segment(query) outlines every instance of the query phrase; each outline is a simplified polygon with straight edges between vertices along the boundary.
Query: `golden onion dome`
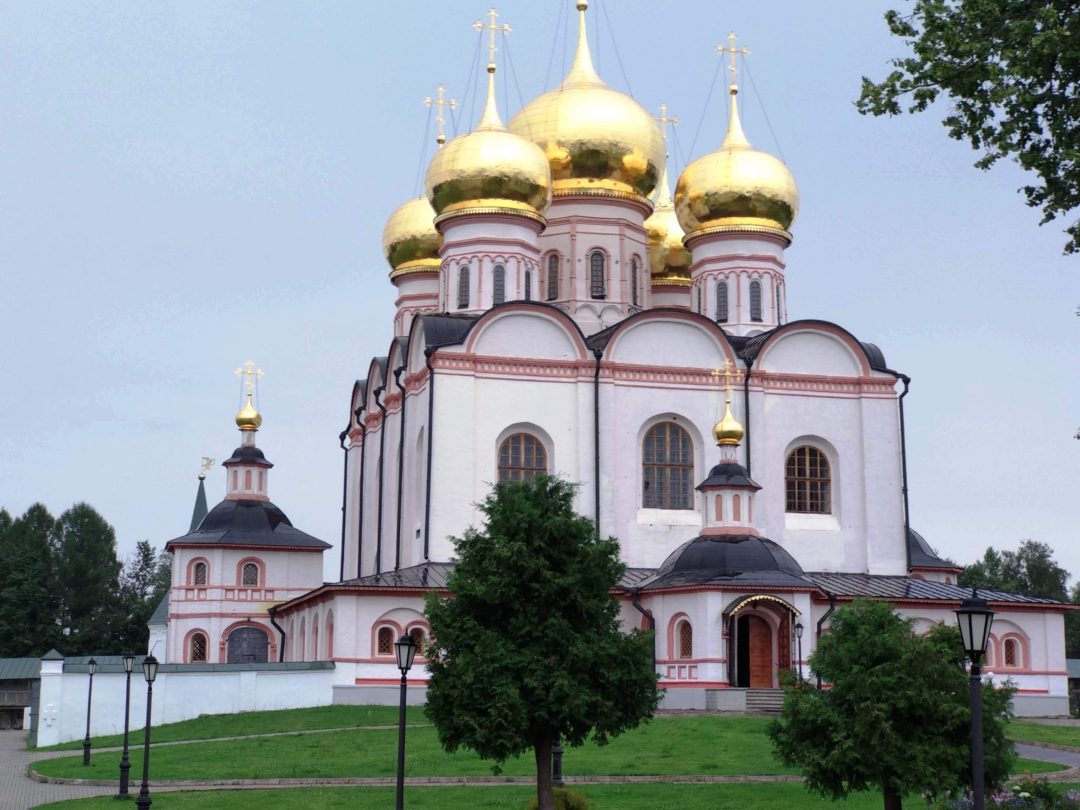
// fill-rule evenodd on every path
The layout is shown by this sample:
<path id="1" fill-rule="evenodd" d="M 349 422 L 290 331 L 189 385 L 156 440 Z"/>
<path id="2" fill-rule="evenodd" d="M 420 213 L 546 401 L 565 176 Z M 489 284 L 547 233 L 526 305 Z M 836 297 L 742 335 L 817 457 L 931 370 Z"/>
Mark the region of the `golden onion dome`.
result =
<path id="1" fill-rule="evenodd" d="M 425 184 L 428 200 L 439 217 L 452 213 L 482 212 L 515 213 L 536 217 L 546 209 L 551 200 L 551 176 L 544 153 L 533 143 L 508 131 L 498 115 L 495 99 L 494 80 L 495 64 L 488 64 L 489 82 L 487 101 L 480 123 L 471 133 L 451 140 L 438 150 L 428 167 Z"/>
<path id="2" fill-rule="evenodd" d="M 258 410 L 253 407 L 252 400 L 252 393 L 248 392 L 246 405 L 236 414 L 235 421 L 240 430 L 245 431 L 254 431 L 258 430 L 262 423 L 262 417 Z"/>
<path id="3" fill-rule="evenodd" d="M 668 183 L 667 168 L 663 171 L 653 214 L 645 220 L 644 224 L 647 234 L 647 247 L 653 284 L 671 284 L 689 286 L 691 257 L 683 242 L 684 233 L 676 215 Z"/>
<path id="4" fill-rule="evenodd" d="M 665 150 L 661 131 L 651 114 L 630 97 L 605 85 L 593 66 L 586 36 L 585 13 L 588 3 L 578 0 L 579 32 L 577 50 L 571 70 L 558 88 L 531 101 L 510 121 L 510 130 L 538 145 L 544 152 L 550 165 L 556 196 L 581 193 L 626 194 L 635 197 L 649 197 L 656 187 L 664 161 Z"/>
<path id="5" fill-rule="evenodd" d="M 679 178 L 675 192 L 675 208 L 680 224 L 688 236 L 704 231 L 721 230 L 770 232 L 790 240 L 789 229 L 798 212 L 798 193 L 794 178 L 785 164 L 774 156 L 753 148 L 743 132 L 736 102 L 737 87 L 733 84 L 731 88 L 731 112 L 728 132 L 719 149 L 690 163 Z"/>
<path id="6" fill-rule="evenodd" d="M 411 200 L 398 207 L 388 219 L 384 228 L 382 241 L 384 254 L 392 269 L 391 278 L 413 272 L 437 271 L 440 266 L 439 250 L 443 239 L 434 226 L 435 213 L 426 197 L 420 197 Z"/>
<path id="7" fill-rule="evenodd" d="M 736 446 L 740 444 L 745 434 L 744 427 L 732 414 L 730 399 L 726 402 L 725 414 L 722 419 L 713 426 L 713 435 L 716 442 L 719 446 Z"/>

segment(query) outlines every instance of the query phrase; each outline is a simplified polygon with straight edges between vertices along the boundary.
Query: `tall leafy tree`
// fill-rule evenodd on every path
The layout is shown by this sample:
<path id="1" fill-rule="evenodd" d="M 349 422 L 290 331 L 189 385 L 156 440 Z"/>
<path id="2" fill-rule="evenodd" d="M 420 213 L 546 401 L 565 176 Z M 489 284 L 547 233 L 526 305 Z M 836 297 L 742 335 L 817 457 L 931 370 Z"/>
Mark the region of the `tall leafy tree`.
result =
<path id="1" fill-rule="evenodd" d="M 166 553 L 158 554 L 148 540 L 138 542 L 135 551 L 125 564 L 120 577 L 120 599 L 123 606 L 123 612 L 118 641 L 122 649 L 136 651 L 145 649 L 148 637 L 147 622 L 170 584 L 171 556 Z"/>
<path id="2" fill-rule="evenodd" d="M 33 504 L 20 518 L 13 521 L 6 511 L 0 512 L 0 557 L 3 561 L 0 576 L 0 657 L 40 656 L 57 643 L 59 632 L 57 620 L 58 606 L 55 556 L 50 540 L 56 521 L 43 504 Z"/>
<path id="3" fill-rule="evenodd" d="M 615 538 L 600 538 L 592 521 L 573 512 L 574 485 L 543 475 L 532 482 L 498 485 L 481 505 L 486 524 L 455 540 L 456 566 L 448 581 L 451 598 L 428 597 L 427 611 L 432 631 L 426 712 L 435 724 L 442 746 L 450 752 L 465 746 L 498 763 L 532 750 L 536 763 L 538 809 L 552 810 L 551 748 L 556 739 L 575 747 L 591 735 L 599 744 L 652 716 L 658 701 L 649 637 L 636 630 L 627 634 L 619 627 L 617 603 L 611 592 L 624 570 Z"/>
<path id="4" fill-rule="evenodd" d="M 117 558 L 115 531 L 93 507 L 85 503 L 77 503 L 59 516 L 53 529 L 52 538 L 57 557 L 58 584 L 61 603 L 60 618 L 64 635 L 63 650 L 66 654 L 90 654 L 115 650 L 119 643 L 119 634 L 122 623 L 123 604 L 119 596 L 119 578 L 121 564 Z"/>
<path id="5" fill-rule="evenodd" d="M 857 107 L 864 114 L 897 115 L 905 105 L 908 112 L 921 112 L 942 95 L 950 101 L 943 122 L 951 138 L 968 141 L 981 156 L 974 165 L 985 170 L 1002 158 L 1012 158 L 1034 176 L 1034 182 L 1021 188 L 1029 206 L 1042 208 L 1044 224 L 1080 207 L 1080 4 L 1075 0 L 915 0 L 909 14 L 891 10 L 884 16 L 891 34 L 903 39 L 911 54 L 891 61 L 894 68 L 880 83 L 864 77 Z M 1066 253 L 1080 252 L 1080 220 L 1067 226 Z"/>
<path id="6" fill-rule="evenodd" d="M 988 548 L 981 559 L 963 569 L 958 578 L 959 584 L 968 587 L 976 587 L 1064 601 L 1069 599 L 1067 585 L 1070 574 L 1055 561 L 1050 545 L 1029 539 L 1022 541 L 1017 551 L 997 551 L 992 546 Z"/>
<path id="7" fill-rule="evenodd" d="M 858 600 L 837 610 L 809 663 L 830 687 L 819 691 L 803 680 L 789 683 L 782 715 L 768 729 L 775 749 L 783 762 L 801 768 L 809 790 L 836 799 L 871 789 L 881 790 L 885 810 L 900 810 L 904 794 L 938 793 L 970 784 L 970 719 L 968 678 L 959 665 L 962 648 L 958 630 L 940 624 L 924 637 L 913 633 L 910 622 L 898 616 L 886 602 Z M 1004 735 L 1011 689 L 996 689 L 988 684 L 983 687 L 985 779 L 988 786 L 999 785 L 1008 775 L 1013 750 Z"/>

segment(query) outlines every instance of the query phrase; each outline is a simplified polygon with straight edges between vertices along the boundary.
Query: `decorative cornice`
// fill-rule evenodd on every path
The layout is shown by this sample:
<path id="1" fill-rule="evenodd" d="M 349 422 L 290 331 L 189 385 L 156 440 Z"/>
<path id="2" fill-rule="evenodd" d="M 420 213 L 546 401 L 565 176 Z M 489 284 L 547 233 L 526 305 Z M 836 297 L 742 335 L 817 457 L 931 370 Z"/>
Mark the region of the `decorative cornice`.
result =
<path id="1" fill-rule="evenodd" d="M 683 240 L 686 247 L 692 250 L 693 244 L 709 237 L 731 235 L 737 237 L 743 235 L 756 235 L 770 238 L 780 243 L 785 248 L 790 246 L 793 238 L 790 232 L 781 228 L 755 224 L 731 223 L 733 224 L 720 224 L 702 228 L 686 235 Z"/>
<path id="2" fill-rule="evenodd" d="M 462 217 L 481 216 L 500 216 L 518 219 L 526 219 L 539 224 L 542 230 L 546 223 L 546 219 L 534 210 L 530 208 L 514 208 L 508 205 L 472 206 L 454 210 L 447 210 L 434 219 L 434 225 L 438 228 L 448 222 Z"/>

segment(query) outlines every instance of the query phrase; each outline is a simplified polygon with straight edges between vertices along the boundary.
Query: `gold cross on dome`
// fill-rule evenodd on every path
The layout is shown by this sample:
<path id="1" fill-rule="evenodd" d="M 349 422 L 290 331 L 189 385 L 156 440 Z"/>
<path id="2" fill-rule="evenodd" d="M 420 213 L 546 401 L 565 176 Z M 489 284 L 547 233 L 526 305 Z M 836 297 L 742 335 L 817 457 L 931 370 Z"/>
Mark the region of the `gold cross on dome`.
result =
<path id="1" fill-rule="evenodd" d="M 730 73 L 730 89 L 732 93 L 737 93 L 736 69 L 736 58 L 739 54 L 745 57 L 751 55 L 748 47 L 736 48 L 736 35 L 732 31 L 728 38 L 730 44 L 726 47 L 721 43 L 716 46 L 717 52 L 721 54 L 728 54 L 730 57 L 729 69 Z"/>
<path id="2" fill-rule="evenodd" d="M 500 16 L 494 8 L 491 8 L 488 13 L 490 23 L 485 23 L 480 20 L 476 20 L 473 24 L 473 28 L 480 32 L 486 30 L 490 30 L 489 55 L 489 66 L 494 64 L 494 58 L 496 50 L 495 38 L 497 32 L 509 33 L 513 30 L 509 24 L 497 25 L 496 20 Z"/>
<path id="3" fill-rule="evenodd" d="M 726 395 L 730 402 L 732 387 L 732 382 L 738 383 L 742 381 L 744 373 L 741 369 L 735 369 L 731 360 L 726 360 L 724 370 L 715 369 L 711 372 L 712 376 L 717 379 L 718 383 L 722 380 Z"/>
<path id="4" fill-rule="evenodd" d="M 660 116 L 654 118 L 660 124 L 665 141 L 667 141 L 669 123 L 673 127 L 679 124 L 679 118 L 674 116 L 668 117 L 668 107 L 666 103 L 659 104 Z"/>
<path id="5" fill-rule="evenodd" d="M 457 109 L 457 101 L 454 99 L 445 99 L 445 85 L 439 84 L 436 89 L 436 98 L 426 97 L 422 102 L 429 107 L 435 106 L 437 111 L 437 124 L 438 128 L 437 143 L 440 147 L 446 142 L 445 130 L 444 108 L 448 107 L 452 110 Z"/>
<path id="6" fill-rule="evenodd" d="M 260 369 L 256 369 L 253 361 L 249 360 L 240 368 L 235 371 L 236 376 L 243 378 L 247 393 L 251 394 L 253 392 L 257 378 L 263 376 L 264 372 Z"/>

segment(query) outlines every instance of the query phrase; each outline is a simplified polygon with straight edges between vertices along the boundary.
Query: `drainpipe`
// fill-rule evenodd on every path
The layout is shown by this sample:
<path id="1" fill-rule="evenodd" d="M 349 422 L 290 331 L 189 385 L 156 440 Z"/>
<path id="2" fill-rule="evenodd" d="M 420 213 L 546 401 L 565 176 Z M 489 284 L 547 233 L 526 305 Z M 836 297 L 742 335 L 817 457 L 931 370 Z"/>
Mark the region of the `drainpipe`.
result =
<path id="1" fill-rule="evenodd" d="M 816 650 L 822 634 L 822 628 L 824 624 L 830 617 L 834 611 L 836 606 L 836 598 L 834 594 L 826 590 L 825 592 L 829 600 L 829 608 L 823 616 L 818 621 L 816 626 L 815 649 Z M 820 674 L 816 674 L 817 688 L 821 690 L 822 683 Z"/>
<path id="2" fill-rule="evenodd" d="M 400 569 L 402 537 L 401 539 L 402 516 L 404 445 L 406 421 L 406 394 L 405 389 L 400 377 L 407 367 L 403 365 L 394 370 L 394 380 L 402 396 L 401 405 L 399 427 L 397 498 L 396 533 L 395 571 Z"/>
<path id="3" fill-rule="evenodd" d="M 903 374 L 898 374 L 898 378 L 903 382 L 904 389 L 899 398 L 900 437 L 901 445 L 902 477 L 902 489 L 904 512 L 904 547 L 906 551 L 907 568 L 910 574 L 911 566 L 911 551 L 909 538 L 910 534 L 909 500 L 905 421 L 904 399 L 909 392 L 910 378 Z"/>
<path id="4" fill-rule="evenodd" d="M 343 480 L 341 514 L 341 537 L 340 560 L 339 581 L 344 581 L 344 576 L 346 531 L 346 510 L 348 475 L 348 451 L 345 445 L 345 439 L 348 434 L 348 427 L 339 434 L 339 443 L 343 453 Z"/>
<path id="5" fill-rule="evenodd" d="M 434 370 L 431 364 L 431 359 L 437 350 L 437 346 L 425 350 L 425 364 L 428 371 L 428 401 L 426 479 L 424 526 L 424 557 L 425 561 L 429 559 L 430 520 L 432 487 L 433 439 L 434 439 L 433 422 L 434 411 L 435 377 Z"/>
<path id="6" fill-rule="evenodd" d="M 646 617 L 652 637 L 652 663 L 654 675 L 656 672 L 656 665 L 657 661 L 656 648 L 656 637 L 655 633 L 656 625 L 655 618 L 651 610 L 645 609 L 641 604 L 639 600 L 640 588 L 631 588 L 629 593 L 633 607 Z"/>
<path id="7" fill-rule="evenodd" d="M 746 367 L 746 372 L 744 376 L 744 434 L 746 449 L 746 463 L 747 477 L 751 477 L 752 466 L 751 455 L 750 405 L 748 389 L 753 359 L 745 359 Z"/>
<path id="8" fill-rule="evenodd" d="M 366 450 L 367 446 L 366 437 L 366 426 L 361 418 L 363 405 L 355 410 L 358 425 L 361 431 L 360 473 L 359 488 L 358 527 L 358 543 L 356 569 L 356 578 L 361 577 L 364 528 L 365 481 L 366 461 Z"/>
<path id="9" fill-rule="evenodd" d="M 387 411 L 383 403 L 379 401 L 379 397 L 385 392 L 387 386 L 383 385 L 376 388 L 374 392 L 375 403 L 381 412 L 382 416 L 380 427 L 379 452 L 379 457 L 377 479 L 378 483 L 377 526 L 375 569 L 376 574 L 382 573 L 382 538 L 383 516 L 384 458 L 386 427 L 386 417 Z"/>
<path id="10" fill-rule="evenodd" d="M 599 385 L 602 354 L 602 349 L 593 349 L 595 361 L 594 378 L 594 478 L 595 500 L 594 511 L 597 535 L 600 535 L 601 485 L 600 475 L 601 471 L 600 440 L 600 416 Z"/>
<path id="11" fill-rule="evenodd" d="M 285 630 L 276 622 L 276 615 L 277 605 L 273 605 L 268 609 L 269 618 L 271 623 L 279 633 L 281 638 L 281 642 L 279 647 L 278 662 L 283 664 L 285 655 L 286 635 Z"/>

